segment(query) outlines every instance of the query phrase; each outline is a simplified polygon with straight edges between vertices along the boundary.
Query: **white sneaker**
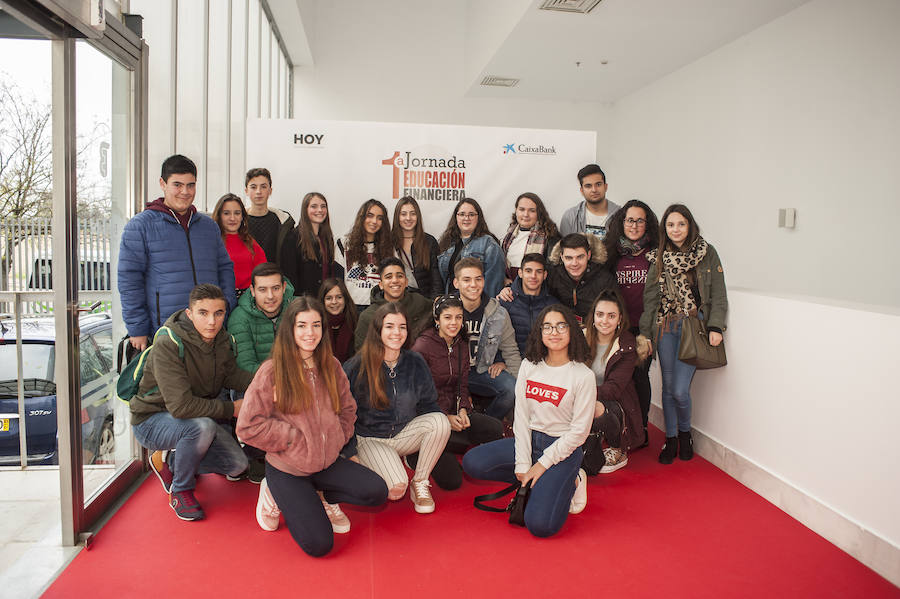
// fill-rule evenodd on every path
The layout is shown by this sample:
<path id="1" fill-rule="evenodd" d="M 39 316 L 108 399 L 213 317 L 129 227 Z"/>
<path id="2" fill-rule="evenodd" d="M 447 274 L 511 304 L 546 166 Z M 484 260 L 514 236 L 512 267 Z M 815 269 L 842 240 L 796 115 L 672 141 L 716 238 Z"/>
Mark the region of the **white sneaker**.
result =
<path id="1" fill-rule="evenodd" d="M 569 514 L 577 514 L 581 512 L 585 509 L 587 502 L 587 476 L 584 469 L 579 469 L 575 482 L 576 484 L 576 488 L 570 504 Z"/>
<path id="2" fill-rule="evenodd" d="M 421 481 L 412 480 L 410 486 L 410 497 L 415 507 L 415 512 L 424 514 L 433 512 L 435 508 L 435 504 L 430 492 L 430 481 L 426 479 Z"/>
<path id="3" fill-rule="evenodd" d="M 599 472 L 605 474 L 613 472 L 627 465 L 628 461 L 627 454 L 623 449 L 609 447 L 604 449 L 605 463 Z"/>
<path id="4" fill-rule="evenodd" d="M 276 503 L 268 487 L 265 477 L 261 482 L 258 500 L 256 508 L 256 518 L 259 525 L 264 531 L 275 531 L 279 526 L 281 512 Z"/>
<path id="5" fill-rule="evenodd" d="M 329 519 L 334 533 L 341 534 L 350 532 L 351 525 L 350 520 L 342 510 L 338 504 L 330 504 L 322 497 L 322 504 Z"/>

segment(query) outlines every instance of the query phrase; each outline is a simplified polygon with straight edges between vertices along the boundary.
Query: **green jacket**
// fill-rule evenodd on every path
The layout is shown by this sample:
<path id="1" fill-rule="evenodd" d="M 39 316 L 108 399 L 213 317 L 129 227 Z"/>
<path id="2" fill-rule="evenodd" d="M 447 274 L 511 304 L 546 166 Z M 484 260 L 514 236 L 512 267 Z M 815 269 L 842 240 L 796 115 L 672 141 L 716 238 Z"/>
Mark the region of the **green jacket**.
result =
<path id="1" fill-rule="evenodd" d="M 233 402 L 219 399 L 222 388 L 228 388 L 244 391 L 253 379 L 253 374 L 237 367 L 230 334 L 223 328 L 211 344 L 205 342 L 182 309 L 171 316 L 165 323 L 181 341 L 184 349 L 183 358 L 179 357 L 178 344 L 163 332 L 155 340 L 149 353 L 138 392 L 129 403 L 133 424 L 139 424 L 155 413 L 168 412 L 176 418 L 183 419 L 205 417 L 216 419 L 227 419 L 233 417 Z"/>
<path id="2" fill-rule="evenodd" d="M 407 289 L 403 297 L 398 303 L 407 315 L 408 321 L 408 335 L 411 342 L 416 338 L 421 331 L 432 324 L 432 302 L 418 292 Z M 365 339 L 369 325 L 373 319 L 375 311 L 382 305 L 387 303 L 380 287 L 376 287 L 371 290 L 371 304 L 359 316 L 355 332 L 354 344 L 356 351 L 359 351 Z"/>
<path id="3" fill-rule="evenodd" d="M 706 328 L 724 332 L 728 306 L 726 289 L 722 264 L 714 247 L 707 242 L 708 247 L 707 252 L 696 268 L 697 282 L 700 292 L 700 306 L 703 312 Z M 658 332 L 657 317 L 661 301 L 661 294 L 658 282 L 658 260 L 650 264 L 644 289 L 644 309 L 640 322 L 640 332 L 653 341 L 655 351 Z"/>
<path id="4" fill-rule="evenodd" d="M 229 317 L 227 324 L 228 332 L 234 337 L 237 348 L 237 366 L 254 374 L 259 367 L 269 356 L 281 315 L 294 298 L 294 289 L 290 281 L 284 279 L 284 295 L 280 313 L 273 322 L 257 306 L 254 298 L 249 290 L 241 295 L 238 301 L 238 305 Z"/>

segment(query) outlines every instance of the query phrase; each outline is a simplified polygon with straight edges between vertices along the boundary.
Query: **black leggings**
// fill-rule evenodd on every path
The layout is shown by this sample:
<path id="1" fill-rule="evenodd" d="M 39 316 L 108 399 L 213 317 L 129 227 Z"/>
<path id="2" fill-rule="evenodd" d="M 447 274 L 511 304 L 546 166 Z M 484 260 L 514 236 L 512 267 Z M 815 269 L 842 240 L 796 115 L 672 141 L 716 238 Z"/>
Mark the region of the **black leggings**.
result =
<path id="1" fill-rule="evenodd" d="M 456 455 L 464 453 L 471 447 L 493 441 L 502 438 L 503 432 L 503 425 L 500 420 L 484 414 L 474 412 L 468 414 L 472 426 L 462 431 L 452 431 L 445 450 L 439 458 L 431 474 L 438 487 L 445 490 L 456 490 L 462 485 L 462 470 Z M 407 457 L 410 467 L 415 468 L 418 455 L 414 454 Z"/>
<path id="2" fill-rule="evenodd" d="M 643 427 L 646 429 L 648 425 L 648 415 L 651 402 L 651 388 L 649 374 L 649 370 L 651 361 L 648 357 L 643 363 L 637 363 L 634 369 L 633 375 L 633 379 L 638 397 L 642 417 Z"/>
<path id="3" fill-rule="evenodd" d="M 330 503 L 347 503 L 366 506 L 377 506 L 387 501 L 388 490 L 383 479 L 368 468 L 339 456 L 334 463 L 324 470 L 307 476 L 296 476 L 283 472 L 266 461 L 266 480 L 275 501 L 284 516 L 286 524 L 295 542 L 309 555 L 317 557 L 327 554 L 333 548 L 333 529 L 317 492 L 323 490 L 325 499 Z"/>

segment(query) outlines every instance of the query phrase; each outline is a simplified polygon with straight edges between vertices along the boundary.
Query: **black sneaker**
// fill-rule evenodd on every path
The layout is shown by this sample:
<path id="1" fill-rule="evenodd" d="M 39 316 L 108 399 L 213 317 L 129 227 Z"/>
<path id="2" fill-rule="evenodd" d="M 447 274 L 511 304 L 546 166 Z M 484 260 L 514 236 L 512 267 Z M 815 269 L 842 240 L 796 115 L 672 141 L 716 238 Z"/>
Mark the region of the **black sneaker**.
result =
<path id="1" fill-rule="evenodd" d="M 260 484 L 265 477 L 266 473 L 265 459 L 254 459 L 249 460 L 249 480 L 255 484 Z"/>
<path id="2" fill-rule="evenodd" d="M 196 499 L 192 490 L 187 490 L 171 493 L 169 501 L 170 505 L 175 512 L 178 518 L 187 521 L 194 521 L 204 519 L 205 515 L 199 503 Z"/>
<path id="3" fill-rule="evenodd" d="M 678 457 L 682 460 L 687 461 L 693 458 L 694 454 L 692 446 L 692 436 L 690 431 L 682 432 L 681 430 L 678 434 L 679 448 Z"/>
<path id="4" fill-rule="evenodd" d="M 225 476 L 227 480 L 231 482 L 235 482 L 243 480 L 248 478 L 249 474 L 249 469 L 245 469 L 245 470 L 238 474 L 233 476 L 226 474 Z"/>
<path id="5" fill-rule="evenodd" d="M 167 459 L 169 451 L 165 450 L 158 450 L 153 452 L 150 456 L 149 462 L 152 469 L 160 481 L 166 493 L 168 495 L 171 491 L 173 478 L 173 474 L 167 463 Z"/>
<path id="6" fill-rule="evenodd" d="M 678 452 L 678 437 L 667 437 L 666 442 L 660 454 L 658 459 L 661 464 L 667 465 L 672 464 Z"/>

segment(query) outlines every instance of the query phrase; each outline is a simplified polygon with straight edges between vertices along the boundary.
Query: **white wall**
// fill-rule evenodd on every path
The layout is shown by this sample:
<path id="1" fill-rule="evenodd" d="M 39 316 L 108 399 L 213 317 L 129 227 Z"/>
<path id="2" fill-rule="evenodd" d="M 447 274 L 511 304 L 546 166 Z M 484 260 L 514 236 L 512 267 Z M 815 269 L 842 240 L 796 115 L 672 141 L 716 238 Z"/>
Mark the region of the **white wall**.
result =
<path id="1" fill-rule="evenodd" d="M 295 67 L 294 117 L 300 119 L 319 119 L 454 124 L 599 131 L 605 133 L 608 129 L 608 108 L 596 103 L 509 100 L 504 98 L 464 98 L 471 81 L 467 73 L 467 3 L 436 0 L 381 2 L 350 2 L 337 0 L 304 5 L 304 24 L 309 28 L 315 66 Z M 409 52 L 398 55 L 394 50 L 396 39 L 409 39 Z M 573 165 L 572 204 L 578 199 L 576 173 L 582 165 Z M 605 154 L 608 145 L 605 139 L 598 141 L 599 158 Z"/>
<path id="2" fill-rule="evenodd" d="M 896 173 L 900 158 L 900 40 L 900 4 L 894 0 L 868 0 L 850 3 L 834 0 L 819 0 L 809 3 L 617 103 L 613 118 L 613 153 L 608 164 L 610 187 L 623 197 L 639 197 L 661 211 L 672 202 L 686 202 L 726 262 L 729 285 L 887 306 L 900 306 L 900 277 L 894 276 L 900 266 L 895 230 L 900 217 Z M 793 231 L 776 228 L 779 207 L 797 208 L 797 228 Z"/>
<path id="3" fill-rule="evenodd" d="M 718 371 L 697 373 L 694 384 L 694 425 L 698 430 L 880 538 L 880 549 L 854 552 L 861 542 L 810 520 L 806 523 L 898 583 L 900 579 L 900 537 L 897 426 L 900 408 L 894 376 L 900 320 L 899 252 L 894 230 L 900 217 L 895 175 L 900 159 L 900 3 L 890 0 L 855 2 L 816 0 L 618 102 L 613 111 L 613 149 L 608 166 L 611 192 L 643 199 L 660 212 L 671 202 L 686 202 L 723 258 L 731 302 L 729 330 L 725 333 L 730 365 Z M 776 228 L 778 207 L 798 208 L 798 229 L 791 231 Z M 772 294 L 800 294 L 791 299 Z"/>

